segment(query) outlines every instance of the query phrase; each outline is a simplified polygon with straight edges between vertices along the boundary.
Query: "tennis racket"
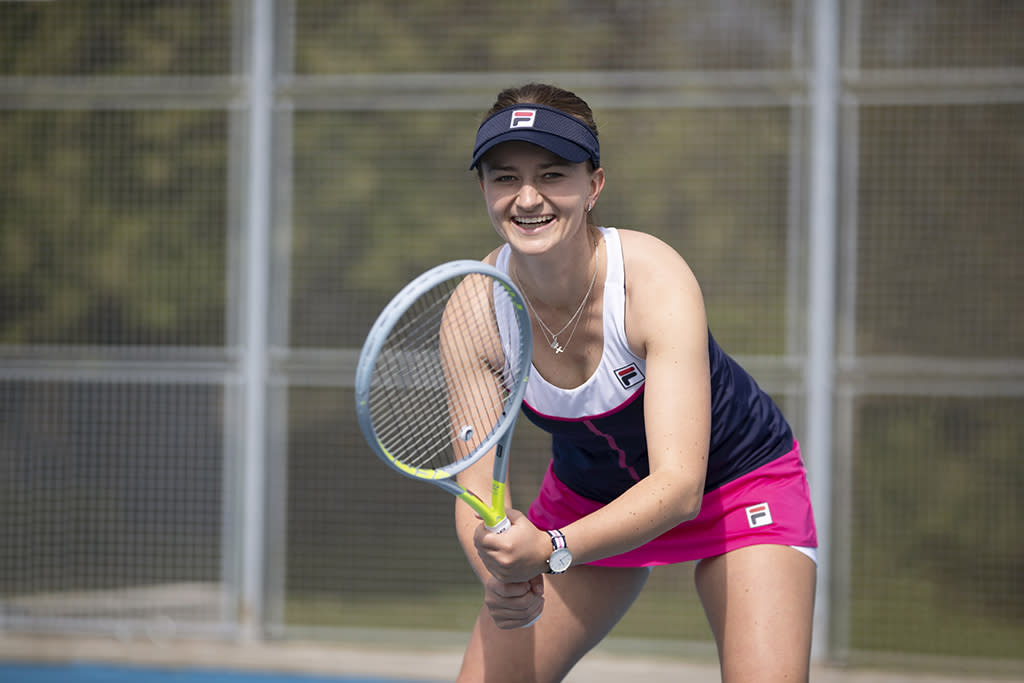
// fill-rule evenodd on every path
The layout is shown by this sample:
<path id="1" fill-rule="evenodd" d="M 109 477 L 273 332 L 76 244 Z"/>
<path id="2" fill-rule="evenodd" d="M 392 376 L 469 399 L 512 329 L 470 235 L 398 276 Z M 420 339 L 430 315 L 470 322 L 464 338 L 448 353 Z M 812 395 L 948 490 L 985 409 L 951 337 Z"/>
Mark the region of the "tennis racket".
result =
<path id="1" fill-rule="evenodd" d="M 359 424 L 371 448 L 384 462 L 408 477 L 432 483 L 460 498 L 476 511 L 489 529 L 500 533 L 510 526 L 505 511 L 508 448 L 529 375 L 532 350 L 531 324 L 522 296 L 505 274 L 483 262 L 464 260 L 439 265 L 411 281 L 386 306 L 368 333 L 357 364 L 355 394 Z M 494 450 L 491 493 L 488 501 L 462 486 L 455 476 Z"/>

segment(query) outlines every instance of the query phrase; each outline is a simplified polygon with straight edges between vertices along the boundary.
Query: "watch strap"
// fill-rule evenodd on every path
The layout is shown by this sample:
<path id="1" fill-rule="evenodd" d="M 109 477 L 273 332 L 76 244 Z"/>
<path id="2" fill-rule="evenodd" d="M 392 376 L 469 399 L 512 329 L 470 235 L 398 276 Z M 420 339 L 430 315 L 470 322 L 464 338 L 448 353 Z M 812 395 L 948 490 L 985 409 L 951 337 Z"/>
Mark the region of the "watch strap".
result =
<path id="1" fill-rule="evenodd" d="M 548 530 L 547 533 L 551 539 L 552 547 L 552 552 L 547 562 L 548 566 L 547 573 L 552 574 L 560 574 L 565 572 L 568 568 L 572 561 L 572 555 L 567 546 L 565 537 L 561 530 Z M 552 563 L 557 557 L 557 564 Z"/>

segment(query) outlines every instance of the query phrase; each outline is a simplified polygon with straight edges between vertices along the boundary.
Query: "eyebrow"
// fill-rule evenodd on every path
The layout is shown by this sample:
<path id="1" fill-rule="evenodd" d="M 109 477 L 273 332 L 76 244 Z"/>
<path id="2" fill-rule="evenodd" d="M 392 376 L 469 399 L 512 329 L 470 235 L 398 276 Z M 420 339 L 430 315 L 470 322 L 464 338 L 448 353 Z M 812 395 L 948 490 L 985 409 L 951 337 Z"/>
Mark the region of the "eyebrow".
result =
<path id="1" fill-rule="evenodd" d="M 541 163 L 538 167 L 542 170 L 558 167 L 570 166 L 573 163 L 560 159 L 555 161 Z M 517 170 L 517 166 L 509 165 L 486 164 L 488 170 L 495 171 L 512 171 Z"/>

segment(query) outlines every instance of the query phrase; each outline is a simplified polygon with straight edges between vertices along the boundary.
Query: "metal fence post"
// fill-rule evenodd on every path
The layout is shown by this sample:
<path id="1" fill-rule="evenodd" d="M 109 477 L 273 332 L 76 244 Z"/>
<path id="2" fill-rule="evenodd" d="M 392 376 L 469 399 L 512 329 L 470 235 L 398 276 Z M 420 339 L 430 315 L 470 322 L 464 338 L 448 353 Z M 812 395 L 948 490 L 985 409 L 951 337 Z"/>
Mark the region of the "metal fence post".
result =
<path id="1" fill-rule="evenodd" d="M 830 553 L 833 423 L 835 367 L 835 271 L 839 70 L 838 49 L 840 38 L 839 8 L 837 0 L 816 0 L 813 6 L 812 25 L 812 69 L 810 83 L 809 243 L 806 393 L 806 447 L 810 485 L 819 535 L 818 576 L 812 656 L 819 660 L 828 654 L 830 613 L 831 571 Z"/>
<path id="2" fill-rule="evenodd" d="M 248 55 L 247 130 L 248 157 L 246 205 L 244 289 L 241 293 L 245 319 L 243 335 L 244 447 L 241 585 L 241 636 L 246 639 L 258 638 L 262 632 L 263 604 L 265 520 L 266 422 L 268 355 L 269 239 L 271 208 L 270 173 L 272 149 L 273 67 L 273 0 L 253 0 L 251 8 L 250 50 Z"/>

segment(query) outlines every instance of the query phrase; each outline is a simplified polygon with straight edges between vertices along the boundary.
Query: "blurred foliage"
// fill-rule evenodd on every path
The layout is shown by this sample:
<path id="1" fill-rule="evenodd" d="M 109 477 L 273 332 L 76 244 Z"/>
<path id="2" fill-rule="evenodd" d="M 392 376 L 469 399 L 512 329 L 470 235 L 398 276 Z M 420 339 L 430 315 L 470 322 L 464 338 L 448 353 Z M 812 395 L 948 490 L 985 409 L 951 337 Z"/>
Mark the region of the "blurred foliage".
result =
<path id="1" fill-rule="evenodd" d="M 0 344 L 154 345 L 222 345 L 225 340 L 227 173 L 226 112 L 110 111 L 14 111 L 0 111 L 0 172 L 6 181 L 0 185 Z"/>
<path id="2" fill-rule="evenodd" d="M 609 70 L 638 79 L 619 88 L 613 107 L 596 106 L 608 184 L 596 211 L 602 223 L 652 232 L 680 249 L 702 282 L 715 335 L 733 354 L 800 355 L 788 335 L 801 328 L 805 274 L 788 268 L 806 260 L 806 110 L 794 96 L 793 106 L 689 106 L 680 72 L 727 79 L 764 70 L 806 73 L 808 3 L 777 0 L 478 2 L 463 0 L 296 1 L 294 18 L 279 11 L 278 34 L 294 50 L 276 57 L 302 77 L 365 76 L 424 82 L 403 96 L 429 95 L 434 72 L 493 74 L 495 92 L 520 74 L 558 72 L 564 85 L 588 97 L 590 71 Z M 111 107 L 19 109 L 15 95 L 70 76 L 112 87 L 159 89 L 164 80 L 235 76 L 247 2 L 67 0 L 44 3 L 0 2 L 0 239 L 0 346 L 223 347 L 236 317 L 240 275 L 236 221 L 244 199 L 231 112 L 199 108 L 183 94 L 180 109 Z M 856 126 L 856 149 L 843 149 L 842 168 L 856 170 L 857 196 L 840 196 L 841 244 L 856 249 L 856 272 L 836 274 L 856 284 L 853 314 L 858 354 L 1020 360 L 1024 355 L 1022 242 L 1024 229 L 1024 104 L 982 103 L 935 106 L 860 106 L 843 124 Z M 1024 558 L 1020 551 L 1020 400 L 864 397 L 855 426 L 852 647 L 1015 657 L 1024 616 Z M 443 260 L 481 257 L 498 244 L 467 165 L 473 133 L 492 92 L 471 109 L 362 107 L 302 109 L 301 99 L 282 103 L 275 170 L 274 292 L 287 291 L 286 306 L 268 312 L 286 347 L 354 349 L 389 296 L 414 275 Z M 347 606 L 404 583 L 411 565 L 439 586 L 477 590 L 449 531 L 451 500 L 431 489 L 402 480 L 365 456 L 347 390 L 296 388 L 288 401 L 287 589 L 294 615 L 309 614 L 309 596 L 335 592 Z M 132 455 L 216 414 L 217 399 L 201 401 L 203 415 L 160 422 L 152 441 L 75 443 L 64 417 L 83 434 L 143 427 L 105 419 L 98 392 L 53 384 L 38 394 L 13 385 L 0 400 L 0 452 L 6 472 L 3 516 L 117 545 L 112 531 L 134 529 L 119 499 L 154 503 L 150 516 L 187 517 L 180 500 L 103 498 L 70 476 L 91 459 L 134 482 Z M 865 68 L 1021 68 L 1024 4 L 999 0 L 890 3 L 863 1 L 859 46 L 846 45 Z M 516 449 L 515 490 L 535 489 L 544 465 L 545 439 L 522 425 Z M 7 557 L 7 590 L 42 587 L 30 564 Z M 24 454 L 60 454 L 39 464 L 67 475 L 60 501 L 45 493 L 46 479 Z M 214 509 L 202 528 L 203 578 L 215 572 Z M 630 97 L 651 85 L 680 98 L 674 110 Z M 654 598 L 637 606 L 670 620 L 658 598 L 686 589 L 654 582 Z M 414 522 L 396 533 L 389 507 L 398 498 Z M 139 566 L 175 555 L 189 527 L 173 548 L 149 548 Z M 76 498 L 94 516 L 68 519 L 58 504 Z M 968 624 L 984 636 L 957 639 L 943 624 Z M 350 477 L 334 464 L 337 457 L 358 457 L 361 467 Z M 623 634 L 649 636 L 651 629 L 636 618 Z M 706 637 L 688 625 L 670 637 Z M 143 567 L 124 581 L 155 580 Z M 158 468 L 145 477 L 151 487 L 164 476 Z M 90 470 L 88 482 L 104 482 L 106 473 Z M 215 432 L 203 453 L 220 444 Z"/>
<path id="3" fill-rule="evenodd" d="M 401 286 L 432 265 L 458 258 L 481 258 L 499 242 L 483 210 L 475 174 L 467 170 L 466 131 L 475 130 L 476 118 L 473 114 L 445 112 L 342 112 L 297 112 L 294 117 L 293 201 L 291 299 L 291 345 L 296 346 L 331 347 L 359 347 L 379 311 Z"/>
<path id="4" fill-rule="evenodd" d="M 860 66 L 868 69 L 1003 68 L 1024 66 L 1024 42 L 1020 39 L 1024 8 L 1017 0 L 924 0 L 896 2 L 885 0 L 860 0 L 858 9 L 860 16 Z M 852 10 L 854 6 L 851 2 L 847 7 Z"/>
<path id="5" fill-rule="evenodd" d="M 1024 270 L 1020 262 L 1024 247 L 1024 103 L 944 106 L 874 106 L 860 108 L 857 249 L 858 276 L 857 312 L 857 350 L 865 355 L 880 354 L 1005 358 L 1024 357 L 1024 316 L 1020 316 L 1020 298 L 1024 290 Z"/>
<path id="6" fill-rule="evenodd" d="M 1024 472 L 1020 460 L 1020 444 L 1024 443 L 1024 427 L 1019 418 L 1024 408 L 1024 398 L 866 397 L 857 402 L 855 431 L 860 437 L 853 464 L 852 549 L 853 643 L 864 649 L 887 650 L 911 647 L 918 652 L 939 655 L 966 650 L 982 656 L 1016 656 L 1024 631 L 1024 600 L 1019 579 L 1024 575 L 1024 498 L 1018 494 L 1024 487 Z"/>
<path id="7" fill-rule="evenodd" d="M 232 0 L 61 0 L 49 2 L 0 2 L 0 76 L 48 76 L 198 76 L 222 74 L 230 72 L 232 49 L 231 19 Z"/>
<path id="8" fill-rule="evenodd" d="M 787 307 L 789 228 L 790 144 L 791 112 L 783 108 L 722 108 L 615 110 L 598 113 L 603 135 L 602 162 L 609 177 L 597 211 L 599 219 L 613 225 L 650 232 L 676 247 L 686 259 L 701 283 L 710 322 L 718 342 L 734 353 L 774 355 L 786 354 Z"/>
<path id="9" fill-rule="evenodd" d="M 301 74 L 448 72 L 493 72 L 692 69 L 788 69 L 792 64 L 792 44 L 800 23 L 792 21 L 793 3 L 789 0 L 704 0 L 681 5 L 660 0 L 565 0 L 558 2 L 484 3 L 473 0 L 383 0 L 339 3 L 328 0 L 300 0 L 295 7 L 295 72 Z"/>

